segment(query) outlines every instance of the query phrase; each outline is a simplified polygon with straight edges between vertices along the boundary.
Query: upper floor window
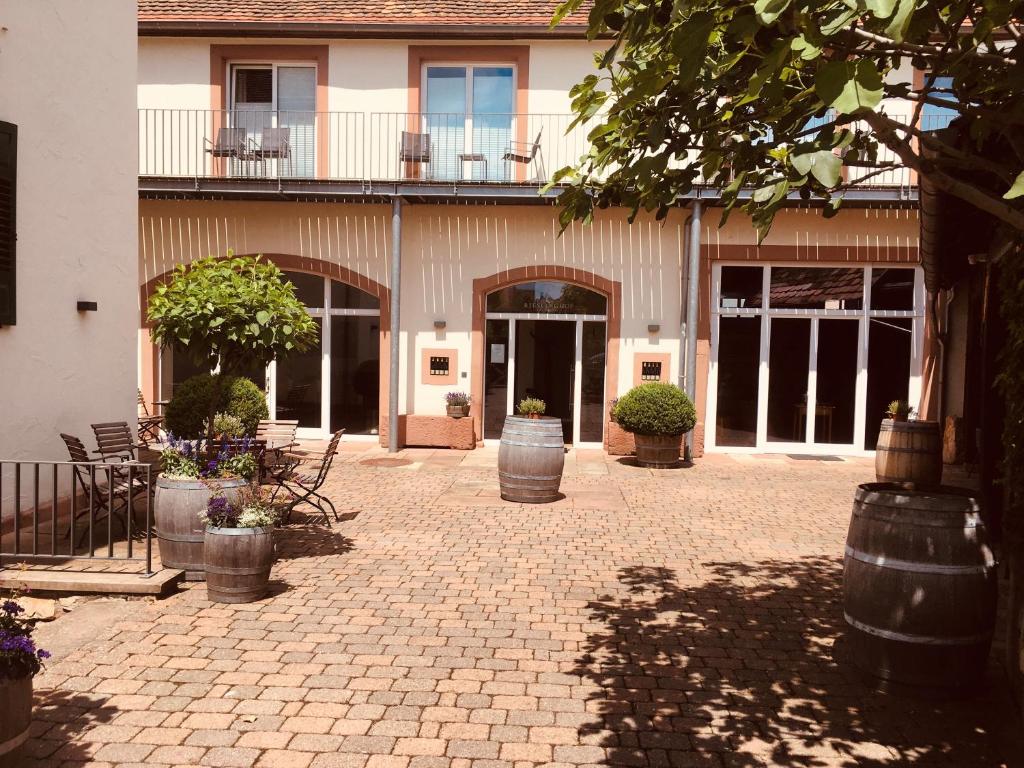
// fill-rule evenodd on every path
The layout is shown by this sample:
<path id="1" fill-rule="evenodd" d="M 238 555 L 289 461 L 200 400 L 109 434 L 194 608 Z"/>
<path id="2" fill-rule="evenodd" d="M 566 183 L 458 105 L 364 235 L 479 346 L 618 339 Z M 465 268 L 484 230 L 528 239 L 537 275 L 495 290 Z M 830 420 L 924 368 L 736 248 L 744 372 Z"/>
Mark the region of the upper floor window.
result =
<path id="1" fill-rule="evenodd" d="M 946 127 L 959 113 L 953 105 L 957 102 L 956 96 L 952 93 L 953 83 L 953 77 L 926 75 L 926 83 L 929 88 L 937 89 L 928 94 L 933 103 L 924 103 L 921 114 L 921 129 L 926 130 L 938 130 Z M 934 103 L 936 101 L 948 102 L 951 106 L 947 107 Z"/>

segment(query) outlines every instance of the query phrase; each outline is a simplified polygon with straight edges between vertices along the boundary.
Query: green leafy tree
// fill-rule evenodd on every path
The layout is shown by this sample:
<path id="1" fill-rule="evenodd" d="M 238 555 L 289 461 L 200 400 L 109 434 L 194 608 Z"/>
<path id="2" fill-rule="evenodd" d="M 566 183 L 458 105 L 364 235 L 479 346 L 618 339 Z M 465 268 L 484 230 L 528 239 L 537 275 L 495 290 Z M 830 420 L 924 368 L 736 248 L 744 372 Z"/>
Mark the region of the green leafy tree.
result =
<path id="1" fill-rule="evenodd" d="M 739 205 L 751 215 L 762 236 L 789 195 L 825 198 L 827 215 L 835 212 L 853 176 L 866 181 L 905 166 L 928 178 L 936 188 L 972 204 L 1016 232 L 1024 231 L 1024 38 L 1018 19 L 1024 18 L 1022 0 L 694 0 L 595 0 L 589 15 L 589 37 L 609 39 L 607 49 L 598 56 L 598 71 L 573 88 L 573 110 L 590 131 L 591 149 L 576 167 L 560 170 L 555 181 L 571 185 L 561 198 L 563 227 L 574 219 L 590 219 L 594 208 L 618 205 L 665 214 L 678 198 L 703 182 L 720 187 L 726 212 Z M 919 120 L 926 105 L 953 111 L 957 118 L 951 132 L 935 133 Z M 580 9 L 584 0 L 564 0 L 553 23 Z M 931 74 L 923 80 L 912 76 L 913 69 Z"/>
<path id="2" fill-rule="evenodd" d="M 218 365 L 220 375 L 215 377 L 214 392 L 210 400 L 209 425 L 213 424 L 217 403 L 222 400 L 220 389 L 224 380 L 236 372 L 263 368 L 276 358 L 307 350 L 318 338 L 316 323 L 296 296 L 294 287 L 277 267 L 257 256 L 235 256 L 229 253 L 228 259 L 209 257 L 176 268 L 170 280 L 157 286 L 149 301 L 148 318 L 153 325 L 152 338 L 158 344 L 183 350 L 199 365 Z"/>

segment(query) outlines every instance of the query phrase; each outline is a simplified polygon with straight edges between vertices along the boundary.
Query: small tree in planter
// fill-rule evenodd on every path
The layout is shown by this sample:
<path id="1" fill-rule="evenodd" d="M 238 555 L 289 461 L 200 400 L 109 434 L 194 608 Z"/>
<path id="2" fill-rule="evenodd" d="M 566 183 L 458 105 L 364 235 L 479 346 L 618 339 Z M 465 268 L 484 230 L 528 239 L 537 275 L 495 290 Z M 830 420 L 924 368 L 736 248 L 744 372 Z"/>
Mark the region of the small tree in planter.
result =
<path id="1" fill-rule="evenodd" d="M 675 385 L 657 382 L 650 382 L 634 388 L 620 398 L 613 409 L 614 420 L 624 429 L 634 434 L 637 463 L 646 467 L 666 467 L 675 465 L 679 460 L 682 436 L 694 428 L 696 421 L 696 412 L 688 396 Z"/>
<path id="2" fill-rule="evenodd" d="M 208 596 L 211 601 L 223 603 L 243 603 L 258 600 L 266 593 L 274 557 L 273 532 L 278 519 L 277 511 L 273 509 L 261 488 L 254 484 L 248 486 L 232 499 L 216 492 L 208 501 L 207 508 L 199 514 L 200 523 L 205 525 L 204 552 Z"/>
<path id="3" fill-rule="evenodd" d="M 16 764 L 15 752 L 28 737 L 32 708 L 32 678 L 41 671 L 43 663 L 50 655 L 47 651 L 37 648 L 32 637 L 33 627 L 19 617 L 25 611 L 14 598 L 0 601 L 0 765 Z"/>
<path id="4" fill-rule="evenodd" d="M 519 414 L 533 419 L 538 419 L 546 412 L 546 405 L 545 401 L 535 398 L 524 398 L 518 405 L 518 410 Z"/>
<path id="5" fill-rule="evenodd" d="M 450 392 L 445 395 L 447 411 L 447 415 L 451 417 L 458 418 L 468 416 L 470 404 L 470 396 L 464 392 Z"/>

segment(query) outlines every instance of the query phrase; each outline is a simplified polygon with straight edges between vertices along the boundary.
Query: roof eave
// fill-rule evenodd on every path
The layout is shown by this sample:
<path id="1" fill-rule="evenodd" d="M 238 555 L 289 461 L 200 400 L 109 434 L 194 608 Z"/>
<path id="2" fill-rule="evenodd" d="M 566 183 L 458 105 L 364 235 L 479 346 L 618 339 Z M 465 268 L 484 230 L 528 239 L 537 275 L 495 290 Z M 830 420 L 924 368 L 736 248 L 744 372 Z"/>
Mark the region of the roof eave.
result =
<path id="1" fill-rule="evenodd" d="M 587 29 L 585 25 L 562 24 L 552 29 L 545 25 L 430 24 L 359 24 L 332 22 L 289 22 L 140 20 L 138 26 L 139 36 L 208 37 L 337 38 L 373 38 L 432 39 L 445 38 L 476 39 L 584 39 Z"/>

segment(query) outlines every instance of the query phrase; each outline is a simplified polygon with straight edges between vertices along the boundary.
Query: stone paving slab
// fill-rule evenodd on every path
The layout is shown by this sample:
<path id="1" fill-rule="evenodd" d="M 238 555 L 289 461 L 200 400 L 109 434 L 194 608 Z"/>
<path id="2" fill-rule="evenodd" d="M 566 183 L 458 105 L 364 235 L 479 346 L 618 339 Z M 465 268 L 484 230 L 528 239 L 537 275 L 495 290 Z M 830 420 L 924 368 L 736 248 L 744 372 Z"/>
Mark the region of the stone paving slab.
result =
<path id="1" fill-rule="evenodd" d="M 365 768 L 558 768 L 605 765 L 650 768 L 802 766 L 944 766 L 966 768 L 1018 765 L 1024 753 L 1001 677 L 994 663 L 982 694 L 967 701 L 941 702 L 876 693 L 842 662 L 841 555 L 854 487 L 873 474 L 868 460 L 826 462 L 710 456 L 685 469 L 652 472 L 601 455 L 569 454 L 566 467 L 566 503 L 539 506 L 502 504 L 494 498 L 494 450 L 472 451 L 456 462 L 429 451 L 407 452 L 416 467 L 378 468 L 359 462 L 384 453 L 369 445 L 346 449 L 329 479 L 329 493 L 347 520 L 330 528 L 293 526 L 281 531 L 271 595 L 252 605 L 223 606 L 210 603 L 201 584 L 149 605 L 49 667 L 37 681 L 37 713 L 24 766 L 275 766 Z"/>

